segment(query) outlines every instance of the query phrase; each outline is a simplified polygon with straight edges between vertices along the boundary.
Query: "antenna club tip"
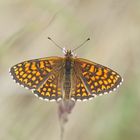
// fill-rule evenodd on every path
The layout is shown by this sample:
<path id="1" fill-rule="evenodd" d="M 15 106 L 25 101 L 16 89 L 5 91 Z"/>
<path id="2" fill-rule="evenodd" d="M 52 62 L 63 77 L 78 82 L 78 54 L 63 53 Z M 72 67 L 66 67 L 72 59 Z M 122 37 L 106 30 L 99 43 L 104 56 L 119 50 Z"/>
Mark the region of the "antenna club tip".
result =
<path id="1" fill-rule="evenodd" d="M 49 40 L 52 40 L 50 39 L 52 38 L 48 37 Z"/>
<path id="2" fill-rule="evenodd" d="M 87 38 L 87 40 L 90 40 L 90 38 Z"/>

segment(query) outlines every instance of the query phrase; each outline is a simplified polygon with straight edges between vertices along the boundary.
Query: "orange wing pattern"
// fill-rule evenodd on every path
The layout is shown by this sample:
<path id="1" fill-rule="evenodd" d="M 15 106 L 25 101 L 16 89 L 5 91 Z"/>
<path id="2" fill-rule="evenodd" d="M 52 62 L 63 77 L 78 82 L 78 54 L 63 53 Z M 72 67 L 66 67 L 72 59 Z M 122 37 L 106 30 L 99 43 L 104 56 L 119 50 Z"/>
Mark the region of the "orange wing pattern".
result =
<path id="1" fill-rule="evenodd" d="M 62 70 L 58 73 L 59 72 L 55 72 L 49 76 L 43 84 L 39 86 L 39 88 L 34 91 L 34 94 L 40 98 L 41 99 L 43 99 L 47 101 L 50 100 L 48 101 L 53 101 L 57 100 L 58 101 L 62 99 L 62 89 L 61 84 L 62 86 L 61 82 L 62 76 L 61 78 L 63 70 Z"/>
<path id="2" fill-rule="evenodd" d="M 46 79 L 50 80 L 51 76 L 53 72 L 53 71 L 57 71 L 60 70 L 61 66 L 62 66 L 63 58 L 59 57 L 47 57 L 49 58 L 45 58 L 37 59 L 33 60 L 25 61 L 14 66 L 10 69 L 10 73 L 15 81 L 15 82 L 28 89 L 31 89 L 32 91 L 39 90 L 42 85 L 46 82 Z M 52 92 L 50 94 L 54 92 L 52 90 Z"/>
<path id="3" fill-rule="evenodd" d="M 64 64 L 65 58 L 57 57 L 47 57 L 49 58 L 44 58 L 26 61 L 25 61 L 14 66 L 10 69 L 10 72 L 16 82 L 24 87 L 33 91 L 35 95 L 42 99 L 53 101 L 57 100 L 58 102 L 62 97 L 63 99 L 62 93 L 66 91 L 63 91 L 63 86 L 64 82 L 62 81 L 63 79 L 65 69 Z M 80 58 L 75 58 L 73 59 L 74 63 L 72 70 L 74 68 L 73 72 L 71 74 L 72 79 L 71 83 L 72 83 L 71 91 L 70 95 L 72 100 L 78 100 L 76 101 L 91 99 L 96 96 L 109 93 L 117 88 L 122 83 L 122 79 L 119 74 L 118 74 L 114 71 L 106 67 L 96 63 Z"/>
<path id="4" fill-rule="evenodd" d="M 72 91 L 71 98 L 73 100 L 77 100 L 78 101 L 83 100 L 83 101 L 88 99 L 92 99 L 93 97 L 87 90 L 83 83 L 82 82 L 80 78 L 80 76 L 79 78 L 77 74 L 75 74 L 74 77 L 75 78 L 73 82 L 74 82 L 74 86 Z"/>
<path id="5" fill-rule="evenodd" d="M 74 64 L 75 70 L 74 70 L 76 73 L 80 78 L 86 90 L 89 94 L 86 94 L 88 95 L 83 98 L 87 99 L 85 98 L 90 98 L 91 96 L 95 97 L 95 96 L 109 93 L 117 88 L 122 83 L 122 79 L 119 74 L 118 74 L 114 71 L 106 67 L 87 60 L 81 58 L 77 58 L 76 60 L 75 58 L 75 62 Z M 82 91 L 81 95 L 83 93 Z M 77 97 L 74 98 L 77 99 Z"/>

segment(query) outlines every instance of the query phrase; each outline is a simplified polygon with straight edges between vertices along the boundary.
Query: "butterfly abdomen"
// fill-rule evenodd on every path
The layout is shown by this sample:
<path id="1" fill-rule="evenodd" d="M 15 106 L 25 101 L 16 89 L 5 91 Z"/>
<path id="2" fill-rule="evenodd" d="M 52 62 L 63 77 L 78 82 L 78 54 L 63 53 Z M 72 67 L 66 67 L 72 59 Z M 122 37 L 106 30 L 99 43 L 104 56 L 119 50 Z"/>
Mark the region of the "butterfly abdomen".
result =
<path id="1" fill-rule="evenodd" d="M 68 99 L 70 98 L 71 86 L 71 77 L 73 66 L 73 61 L 72 63 L 71 58 L 66 58 L 65 62 L 65 66 L 64 81 L 64 87 L 63 85 L 64 93 L 64 97 L 63 98 L 67 100 Z"/>

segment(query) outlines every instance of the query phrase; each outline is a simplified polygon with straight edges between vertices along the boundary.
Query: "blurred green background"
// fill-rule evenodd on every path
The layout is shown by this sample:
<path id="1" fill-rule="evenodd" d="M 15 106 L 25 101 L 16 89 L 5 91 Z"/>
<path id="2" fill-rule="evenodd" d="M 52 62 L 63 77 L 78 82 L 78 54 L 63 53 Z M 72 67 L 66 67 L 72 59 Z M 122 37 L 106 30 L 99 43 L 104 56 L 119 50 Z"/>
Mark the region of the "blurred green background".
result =
<path id="1" fill-rule="evenodd" d="M 83 0 L 7 0 L 3 1 L 1 0 L 0 3 L 0 90 L 0 140 L 59 140 L 60 133 L 60 129 L 57 111 L 57 103 L 47 103 L 37 98 L 29 91 L 28 91 L 14 83 L 8 72 L 8 69 L 15 64 L 26 60 L 49 56 L 63 56 L 63 53 L 50 42 L 47 38 L 49 36 L 55 40 L 63 47 L 71 49 L 78 45 L 88 37 L 92 38 L 88 43 L 76 52 L 79 56 L 91 60 L 109 67 L 121 74 L 124 79 L 124 83 L 117 91 L 112 93 L 112 94 L 96 98 L 94 100 L 86 102 L 78 102 L 69 117 L 69 120 L 65 128 L 65 140 L 140 140 L 140 53 L 140 1 L 138 0 Z"/>

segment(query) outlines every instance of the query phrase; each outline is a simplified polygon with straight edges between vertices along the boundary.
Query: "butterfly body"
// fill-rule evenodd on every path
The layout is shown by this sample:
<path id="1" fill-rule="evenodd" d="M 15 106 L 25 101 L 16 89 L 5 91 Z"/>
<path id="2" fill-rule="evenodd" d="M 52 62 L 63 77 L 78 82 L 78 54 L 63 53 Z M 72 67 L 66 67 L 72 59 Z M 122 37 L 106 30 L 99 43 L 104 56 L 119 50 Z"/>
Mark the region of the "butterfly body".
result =
<path id="1" fill-rule="evenodd" d="M 64 93 L 62 94 L 64 94 L 63 99 L 65 100 L 69 100 L 71 97 L 72 81 L 73 71 L 74 62 L 72 56 L 73 58 L 72 52 L 71 54 L 71 50 L 68 50 L 65 55 L 64 68 L 64 76 L 63 80 L 64 78 L 63 85 L 63 89 Z"/>
<path id="2" fill-rule="evenodd" d="M 78 101 L 90 99 L 99 95 L 101 95 L 109 93 L 117 88 L 121 84 L 123 80 L 119 74 L 109 68 L 106 67 L 91 61 L 81 58 L 74 57 L 70 49 L 65 52 L 65 57 L 49 57 L 25 61 L 13 66 L 10 70 L 10 73 L 15 81 L 19 84 L 33 91 L 33 93 L 41 99 L 43 99 L 47 101 L 71 100 Z"/>

